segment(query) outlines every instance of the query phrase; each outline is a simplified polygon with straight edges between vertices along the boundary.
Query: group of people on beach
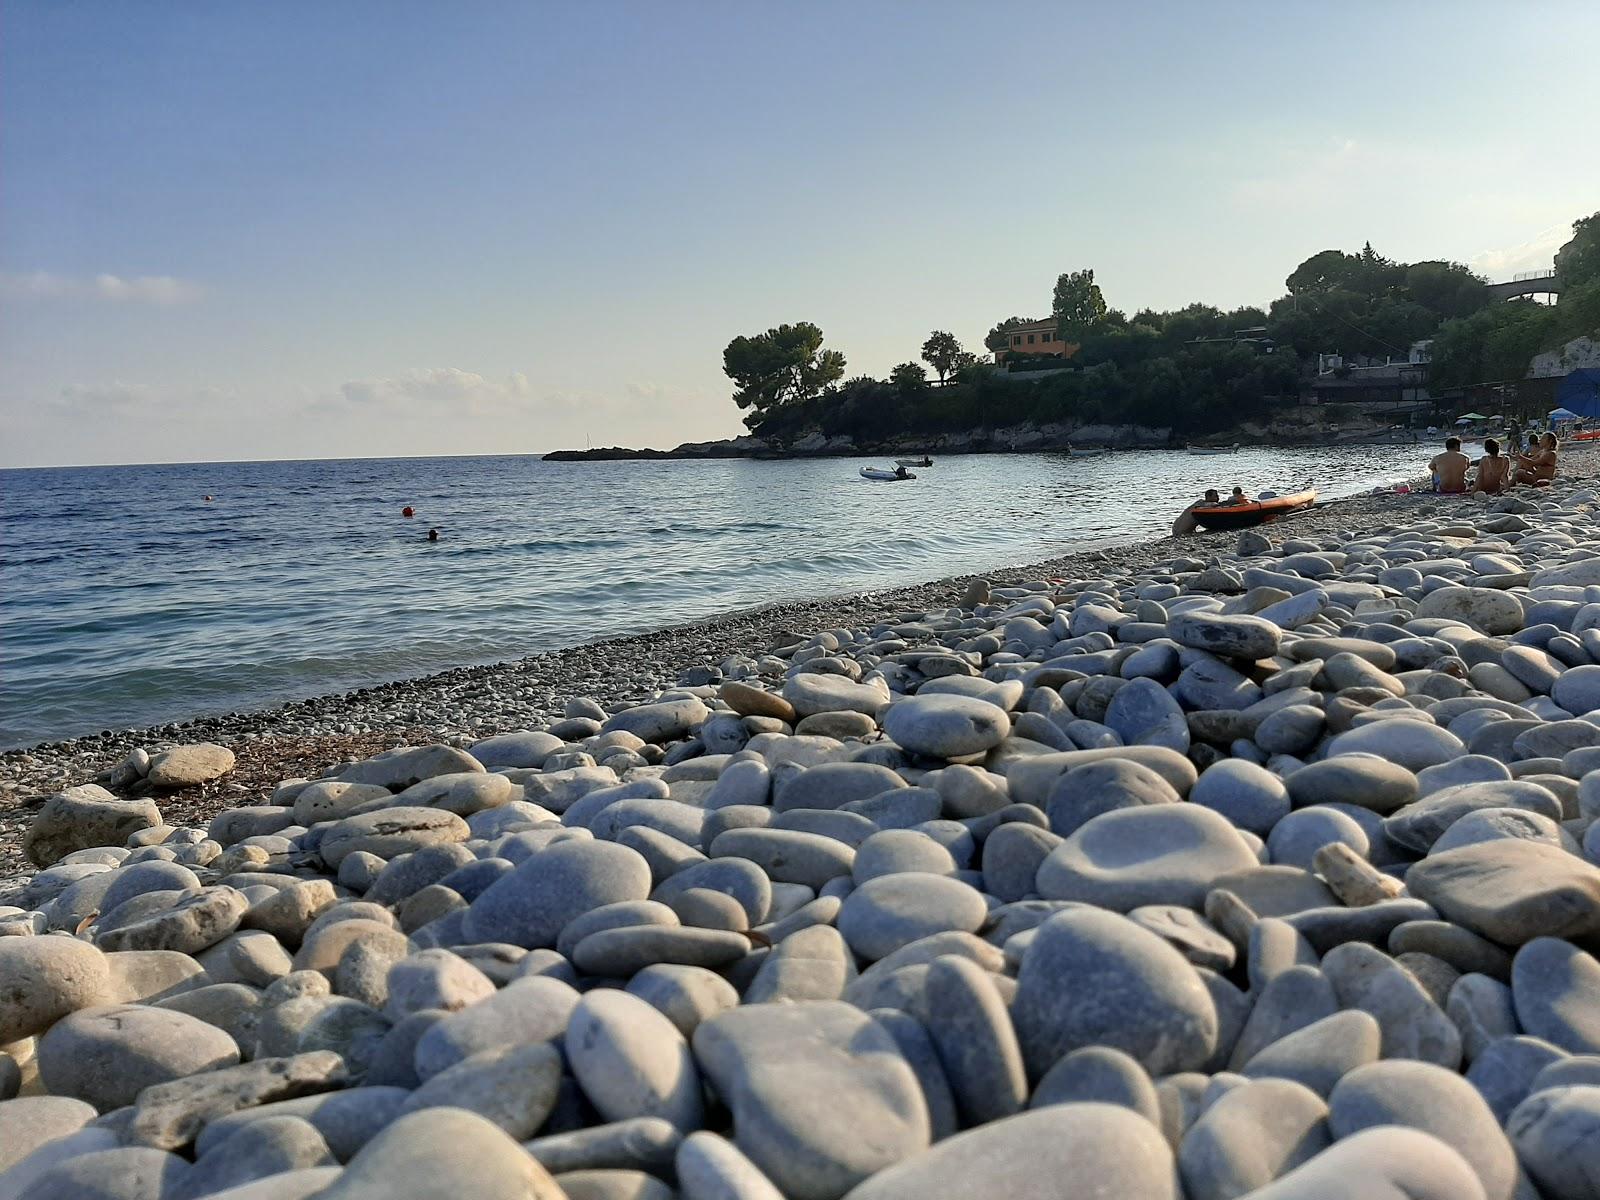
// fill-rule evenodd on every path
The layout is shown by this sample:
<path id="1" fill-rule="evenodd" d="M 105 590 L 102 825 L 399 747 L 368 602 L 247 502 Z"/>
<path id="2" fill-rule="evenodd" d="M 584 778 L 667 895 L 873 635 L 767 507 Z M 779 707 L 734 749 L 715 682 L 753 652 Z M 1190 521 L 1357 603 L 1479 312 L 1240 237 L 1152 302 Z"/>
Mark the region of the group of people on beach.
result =
<path id="1" fill-rule="evenodd" d="M 1514 434 L 1516 450 L 1504 454 L 1497 438 L 1488 437 L 1483 440 L 1484 455 L 1475 462 L 1461 450 L 1462 442 L 1458 436 L 1447 437 L 1444 450 L 1429 462 L 1433 493 L 1445 495 L 1499 495 L 1518 485 L 1538 487 L 1546 486 L 1553 480 L 1557 470 L 1559 443 L 1554 432 L 1545 432 L 1522 453 L 1520 433 Z M 1174 521 L 1173 534 L 1180 535 L 1194 532 L 1200 527 L 1193 511 L 1198 508 L 1222 508 L 1250 503 L 1250 498 L 1237 486 L 1225 500 L 1216 489 L 1207 489 L 1202 499 L 1188 506 Z"/>
<path id="2" fill-rule="evenodd" d="M 1475 467 L 1470 457 L 1462 452 L 1460 438 L 1452 436 L 1446 440 L 1444 452 L 1434 457 L 1429 464 L 1434 492 L 1441 494 L 1500 494 L 1519 484 L 1530 486 L 1545 486 L 1555 477 L 1559 445 L 1555 433 L 1546 432 L 1524 453 L 1502 454 L 1499 442 L 1491 437 L 1483 440 L 1484 455 L 1479 458 L 1469 487 L 1468 472 Z"/>

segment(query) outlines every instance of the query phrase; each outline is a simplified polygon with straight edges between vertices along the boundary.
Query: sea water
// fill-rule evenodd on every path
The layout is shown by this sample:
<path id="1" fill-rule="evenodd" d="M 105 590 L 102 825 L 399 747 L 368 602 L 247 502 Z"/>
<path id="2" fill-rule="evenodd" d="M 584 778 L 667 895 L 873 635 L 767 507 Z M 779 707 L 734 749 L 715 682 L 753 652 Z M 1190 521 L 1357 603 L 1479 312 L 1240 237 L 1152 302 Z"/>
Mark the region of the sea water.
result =
<path id="1" fill-rule="evenodd" d="M 1246 449 L 1224 458 L 1147 450 L 1079 460 L 1055 453 L 941 456 L 913 482 L 875 483 L 858 477 L 868 459 L 550 462 L 529 456 L 193 464 L 0 471 L 0 748 L 249 708 L 644 630 L 767 602 L 878 589 L 1045 558 L 1084 545 L 1157 537 L 1205 487 L 1291 490 L 1309 481 L 1331 498 L 1422 473 L 1430 451 L 1418 446 L 1348 446 L 1313 449 Z"/>

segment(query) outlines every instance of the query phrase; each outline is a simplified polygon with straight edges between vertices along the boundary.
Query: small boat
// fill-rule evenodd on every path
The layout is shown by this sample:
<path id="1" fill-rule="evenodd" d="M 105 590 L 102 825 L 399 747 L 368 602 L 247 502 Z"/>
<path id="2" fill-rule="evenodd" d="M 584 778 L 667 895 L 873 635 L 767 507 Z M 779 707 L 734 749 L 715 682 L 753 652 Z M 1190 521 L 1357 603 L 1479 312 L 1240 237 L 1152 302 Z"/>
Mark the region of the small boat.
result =
<path id="1" fill-rule="evenodd" d="M 1276 495 L 1240 504 L 1220 504 L 1212 506 L 1198 506 L 1190 510 L 1195 522 L 1202 528 L 1212 531 L 1237 530 L 1272 521 L 1284 515 L 1310 507 L 1315 501 L 1317 493 L 1313 487 L 1301 491 L 1283 495 Z"/>
<path id="2" fill-rule="evenodd" d="M 1067 452 L 1071 458 L 1094 458 L 1107 455 L 1111 452 L 1109 448 L 1101 448 L 1085 449 L 1069 448 Z"/>
<path id="3" fill-rule="evenodd" d="M 1568 441 L 1587 441 L 1600 439 L 1600 429 L 1585 431 L 1569 435 Z"/>
<path id="4" fill-rule="evenodd" d="M 1212 447 L 1189 444 L 1186 449 L 1190 455 L 1225 455 L 1238 453 L 1239 443 L 1235 442 L 1229 446 L 1221 447 Z"/>
<path id="5" fill-rule="evenodd" d="M 920 459 L 907 459 L 903 458 L 894 460 L 897 466 L 912 467 L 930 467 L 934 464 L 930 457 L 925 456 Z"/>
<path id="6" fill-rule="evenodd" d="M 892 481 L 915 480 L 917 476 L 909 472 L 900 475 L 893 470 L 882 468 L 862 467 L 859 474 L 865 479 L 877 481 Z"/>

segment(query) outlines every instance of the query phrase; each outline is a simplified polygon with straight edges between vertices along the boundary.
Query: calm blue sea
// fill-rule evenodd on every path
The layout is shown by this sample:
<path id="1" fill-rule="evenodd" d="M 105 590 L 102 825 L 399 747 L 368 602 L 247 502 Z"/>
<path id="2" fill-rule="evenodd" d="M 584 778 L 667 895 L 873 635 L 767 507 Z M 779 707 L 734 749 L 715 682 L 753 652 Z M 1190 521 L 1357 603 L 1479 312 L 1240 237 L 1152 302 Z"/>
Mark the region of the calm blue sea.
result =
<path id="1" fill-rule="evenodd" d="M 1312 478 L 1332 497 L 1419 473 L 1425 452 L 1410 446 L 1246 451 L 1223 459 L 1144 451 L 1088 460 L 1049 454 L 942 457 L 914 483 L 872 484 L 856 474 L 869 460 L 559 463 L 516 457 L 230 463 L 0 471 L 0 748 L 253 707 L 648 629 L 759 603 L 886 587 L 996 566 L 1034 561 L 1087 541 L 1135 541 L 1156 534 L 1206 485 L 1286 488 Z"/>

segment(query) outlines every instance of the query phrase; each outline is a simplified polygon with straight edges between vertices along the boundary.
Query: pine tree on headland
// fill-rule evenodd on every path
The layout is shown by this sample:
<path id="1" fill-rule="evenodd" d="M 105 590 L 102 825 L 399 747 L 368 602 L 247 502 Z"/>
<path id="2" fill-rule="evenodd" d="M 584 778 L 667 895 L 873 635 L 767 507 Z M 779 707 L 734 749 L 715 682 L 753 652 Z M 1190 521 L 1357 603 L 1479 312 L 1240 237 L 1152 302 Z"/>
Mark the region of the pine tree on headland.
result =
<path id="1" fill-rule="evenodd" d="M 841 352 L 822 349 L 823 331 L 811 322 L 781 325 L 758 335 L 735 337 L 724 350 L 724 371 L 736 385 L 734 399 L 739 408 L 752 410 L 744 418 L 746 426 L 754 430 L 780 408 L 813 398 L 843 377 L 846 360 Z"/>

